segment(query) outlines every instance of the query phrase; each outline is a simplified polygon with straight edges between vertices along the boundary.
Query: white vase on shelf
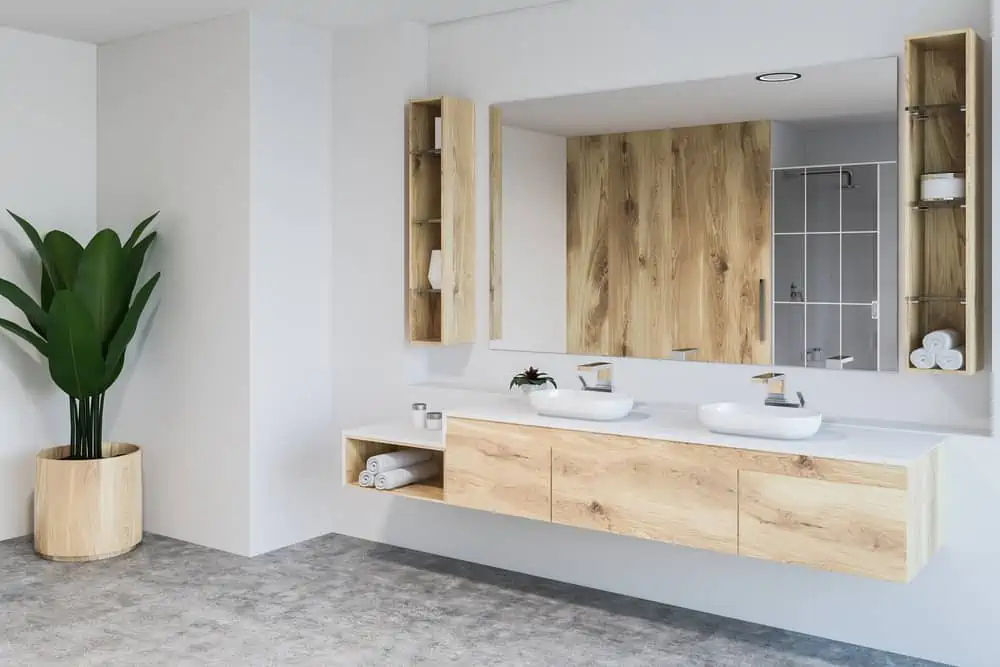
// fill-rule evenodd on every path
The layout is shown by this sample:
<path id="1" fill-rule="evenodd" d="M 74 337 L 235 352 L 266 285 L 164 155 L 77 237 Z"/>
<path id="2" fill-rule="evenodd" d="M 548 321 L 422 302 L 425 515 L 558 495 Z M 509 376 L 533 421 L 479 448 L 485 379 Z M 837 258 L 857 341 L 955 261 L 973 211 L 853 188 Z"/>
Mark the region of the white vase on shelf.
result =
<path id="1" fill-rule="evenodd" d="M 441 250 L 432 250 L 430 258 L 428 274 L 428 280 L 432 289 L 436 290 L 440 290 L 442 286 L 443 276 L 443 260 Z"/>

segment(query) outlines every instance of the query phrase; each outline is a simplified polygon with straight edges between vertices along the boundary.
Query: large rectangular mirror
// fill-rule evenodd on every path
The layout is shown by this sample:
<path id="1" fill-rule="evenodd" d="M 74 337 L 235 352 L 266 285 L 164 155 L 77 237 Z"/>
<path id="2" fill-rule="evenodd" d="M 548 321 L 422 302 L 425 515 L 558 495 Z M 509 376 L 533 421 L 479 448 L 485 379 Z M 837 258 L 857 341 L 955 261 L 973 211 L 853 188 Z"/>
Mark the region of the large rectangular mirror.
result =
<path id="1" fill-rule="evenodd" d="M 897 369 L 898 145 L 897 58 L 885 58 L 798 69 L 786 76 L 748 75 L 570 96 L 503 103 L 491 107 L 491 345 L 493 349 L 879 371 Z"/>

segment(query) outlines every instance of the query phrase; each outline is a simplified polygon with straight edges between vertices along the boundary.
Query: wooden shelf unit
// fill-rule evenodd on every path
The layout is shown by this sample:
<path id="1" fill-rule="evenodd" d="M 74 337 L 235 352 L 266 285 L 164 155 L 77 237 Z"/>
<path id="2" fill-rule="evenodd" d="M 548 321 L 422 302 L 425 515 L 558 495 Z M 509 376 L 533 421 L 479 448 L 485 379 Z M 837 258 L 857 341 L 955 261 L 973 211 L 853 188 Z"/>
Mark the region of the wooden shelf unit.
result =
<path id="1" fill-rule="evenodd" d="M 398 489 L 383 491 L 360 486 L 358 482 L 360 473 L 364 470 L 369 457 L 384 453 L 414 449 L 425 449 L 433 452 L 433 460 L 440 466 L 443 474 L 444 453 L 441 449 L 413 444 L 408 445 L 350 437 L 344 437 L 344 481 L 346 485 L 368 491 L 372 491 L 383 494 L 414 498 L 444 503 L 444 488 L 443 475 L 423 482 L 409 485 Z"/>
<path id="2" fill-rule="evenodd" d="M 965 346 L 965 368 L 952 373 L 972 374 L 982 369 L 982 169 L 983 153 L 982 130 L 982 51 L 980 39 L 971 29 L 907 38 L 905 53 L 906 138 L 904 142 L 904 185 L 906 193 L 902 234 L 903 276 L 901 343 L 902 367 L 919 372 L 909 362 L 909 353 L 921 345 L 924 334 L 937 329 L 950 328 L 962 332 Z M 948 202 L 920 201 L 920 175 L 941 172 L 963 173 L 966 180 L 965 198 Z"/>
<path id="3" fill-rule="evenodd" d="M 407 280 L 407 339 L 413 343 L 446 345 L 475 342 L 475 294 L 474 271 L 475 236 L 475 120 L 473 102 L 449 97 L 411 100 L 407 110 L 407 210 L 406 214 Z M 440 250 L 442 255 L 442 285 L 440 290 L 431 290 L 428 275 L 433 250 Z M 435 122 L 441 118 L 441 145 L 435 147 Z"/>

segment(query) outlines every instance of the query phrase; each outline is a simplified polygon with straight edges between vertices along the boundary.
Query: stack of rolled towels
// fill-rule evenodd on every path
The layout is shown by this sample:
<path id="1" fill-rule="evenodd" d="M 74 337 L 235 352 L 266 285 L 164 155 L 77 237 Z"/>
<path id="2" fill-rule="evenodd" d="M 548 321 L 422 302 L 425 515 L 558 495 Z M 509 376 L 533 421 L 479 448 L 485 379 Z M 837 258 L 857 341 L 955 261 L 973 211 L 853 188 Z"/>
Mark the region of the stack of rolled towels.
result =
<path id="1" fill-rule="evenodd" d="M 916 369 L 927 369 L 938 368 L 949 371 L 959 371 L 965 366 L 964 353 L 965 349 L 960 332 L 953 329 L 941 329 L 929 333 L 922 339 L 922 346 L 912 351 L 910 355 L 910 362 Z"/>
<path id="2" fill-rule="evenodd" d="M 440 474 L 440 466 L 432 460 L 434 453 L 424 450 L 411 449 L 392 452 L 372 456 L 367 461 L 365 470 L 359 474 L 359 486 L 381 490 L 392 490 L 432 478 Z"/>

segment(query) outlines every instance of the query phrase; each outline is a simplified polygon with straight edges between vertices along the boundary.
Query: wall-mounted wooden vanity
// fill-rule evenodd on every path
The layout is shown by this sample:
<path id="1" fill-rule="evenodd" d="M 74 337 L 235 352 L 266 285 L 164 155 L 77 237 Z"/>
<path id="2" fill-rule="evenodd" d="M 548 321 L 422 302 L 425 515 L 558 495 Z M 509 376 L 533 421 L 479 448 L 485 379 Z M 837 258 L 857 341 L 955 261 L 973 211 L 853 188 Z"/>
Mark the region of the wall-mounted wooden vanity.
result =
<path id="1" fill-rule="evenodd" d="M 809 441 L 788 442 L 715 435 L 698 425 L 687 412 L 651 409 L 647 418 L 611 423 L 580 422 L 539 417 L 518 401 L 449 413 L 444 438 L 388 427 L 344 432 L 345 484 L 356 486 L 367 455 L 407 448 L 433 449 L 444 467 L 442 478 L 389 493 L 530 519 L 899 582 L 909 581 L 921 570 L 938 547 L 938 452 L 942 437 L 923 434 L 842 427 L 826 429 Z"/>

